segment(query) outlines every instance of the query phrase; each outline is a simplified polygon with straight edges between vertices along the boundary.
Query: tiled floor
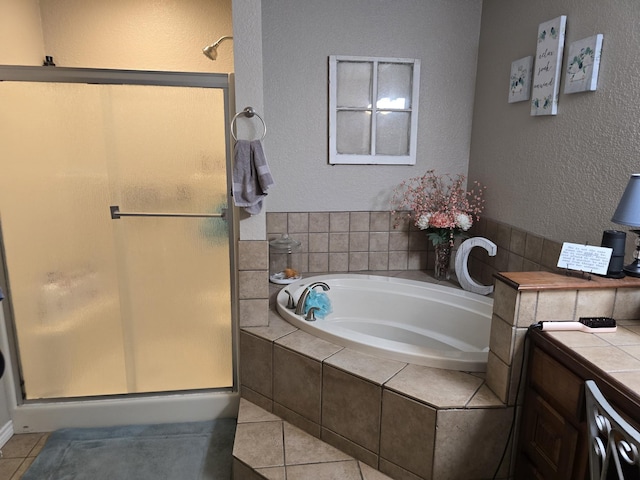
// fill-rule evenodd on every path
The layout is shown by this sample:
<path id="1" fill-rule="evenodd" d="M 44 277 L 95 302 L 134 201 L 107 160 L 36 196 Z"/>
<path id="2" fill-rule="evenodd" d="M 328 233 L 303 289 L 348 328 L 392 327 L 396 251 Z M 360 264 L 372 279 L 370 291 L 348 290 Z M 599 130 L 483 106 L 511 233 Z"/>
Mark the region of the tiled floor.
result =
<path id="1" fill-rule="evenodd" d="M 0 480 L 20 480 L 43 447 L 49 435 L 48 433 L 15 434 L 1 449 L 2 455 L 0 459 Z"/>

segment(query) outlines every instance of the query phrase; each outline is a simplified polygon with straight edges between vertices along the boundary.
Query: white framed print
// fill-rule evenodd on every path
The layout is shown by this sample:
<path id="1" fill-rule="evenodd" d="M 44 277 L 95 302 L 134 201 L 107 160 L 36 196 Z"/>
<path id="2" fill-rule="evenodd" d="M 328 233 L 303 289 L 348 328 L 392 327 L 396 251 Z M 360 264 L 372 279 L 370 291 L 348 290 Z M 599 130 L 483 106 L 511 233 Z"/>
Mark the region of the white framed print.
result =
<path id="1" fill-rule="evenodd" d="M 548 115 L 556 115 L 558 107 L 558 96 L 562 65 L 562 58 L 564 47 L 564 41 L 566 29 L 566 16 L 562 15 L 552 20 L 539 24 L 537 45 L 532 84 L 531 116 Z"/>
<path id="2" fill-rule="evenodd" d="M 569 47 L 565 75 L 565 86 L 564 93 L 567 94 L 588 91 L 595 91 L 597 87 L 598 76 L 600 60 L 602 50 L 603 34 L 597 34 L 587 38 L 573 42 Z"/>
<path id="3" fill-rule="evenodd" d="M 511 67 L 509 92 L 508 101 L 510 103 L 525 101 L 529 100 L 530 96 L 533 60 L 533 56 L 528 56 L 512 62 Z"/>

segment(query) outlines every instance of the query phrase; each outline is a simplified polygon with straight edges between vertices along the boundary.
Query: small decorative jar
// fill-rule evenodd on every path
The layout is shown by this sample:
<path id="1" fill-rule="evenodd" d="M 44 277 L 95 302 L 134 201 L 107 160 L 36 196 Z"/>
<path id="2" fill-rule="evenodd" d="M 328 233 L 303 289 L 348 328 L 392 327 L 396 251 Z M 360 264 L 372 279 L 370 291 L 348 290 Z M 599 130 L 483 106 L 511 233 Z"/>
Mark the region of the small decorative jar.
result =
<path id="1" fill-rule="evenodd" d="M 269 278 L 272 283 L 281 284 L 289 284 L 302 278 L 295 264 L 295 253 L 300 252 L 301 243 L 290 238 L 287 234 L 283 234 L 282 236 L 269 242 Z"/>

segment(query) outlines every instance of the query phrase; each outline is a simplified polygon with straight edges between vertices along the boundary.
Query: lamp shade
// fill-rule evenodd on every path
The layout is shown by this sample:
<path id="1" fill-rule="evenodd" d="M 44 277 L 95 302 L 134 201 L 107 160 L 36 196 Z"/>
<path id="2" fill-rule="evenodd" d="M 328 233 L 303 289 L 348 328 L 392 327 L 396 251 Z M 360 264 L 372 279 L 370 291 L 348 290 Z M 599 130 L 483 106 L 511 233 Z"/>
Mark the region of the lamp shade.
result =
<path id="1" fill-rule="evenodd" d="M 640 227 L 640 174 L 632 174 L 625 190 L 614 214 L 611 222 L 632 227 Z"/>

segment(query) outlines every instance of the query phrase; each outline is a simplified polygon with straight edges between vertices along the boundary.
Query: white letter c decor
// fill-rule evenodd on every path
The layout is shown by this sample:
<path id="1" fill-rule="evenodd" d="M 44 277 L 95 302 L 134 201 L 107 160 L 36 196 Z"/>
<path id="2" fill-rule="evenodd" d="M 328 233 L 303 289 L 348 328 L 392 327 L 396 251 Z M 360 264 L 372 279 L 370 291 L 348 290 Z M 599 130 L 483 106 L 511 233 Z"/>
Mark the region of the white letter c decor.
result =
<path id="1" fill-rule="evenodd" d="M 496 256 L 497 245 L 483 237 L 473 237 L 462 242 L 457 251 L 455 262 L 455 271 L 458 281 L 463 289 L 475 293 L 483 295 L 487 295 L 493 292 L 493 285 L 486 286 L 479 284 L 472 279 L 468 271 L 468 258 L 472 248 L 478 246 L 483 248 L 488 252 L 489 256 Z"/>

